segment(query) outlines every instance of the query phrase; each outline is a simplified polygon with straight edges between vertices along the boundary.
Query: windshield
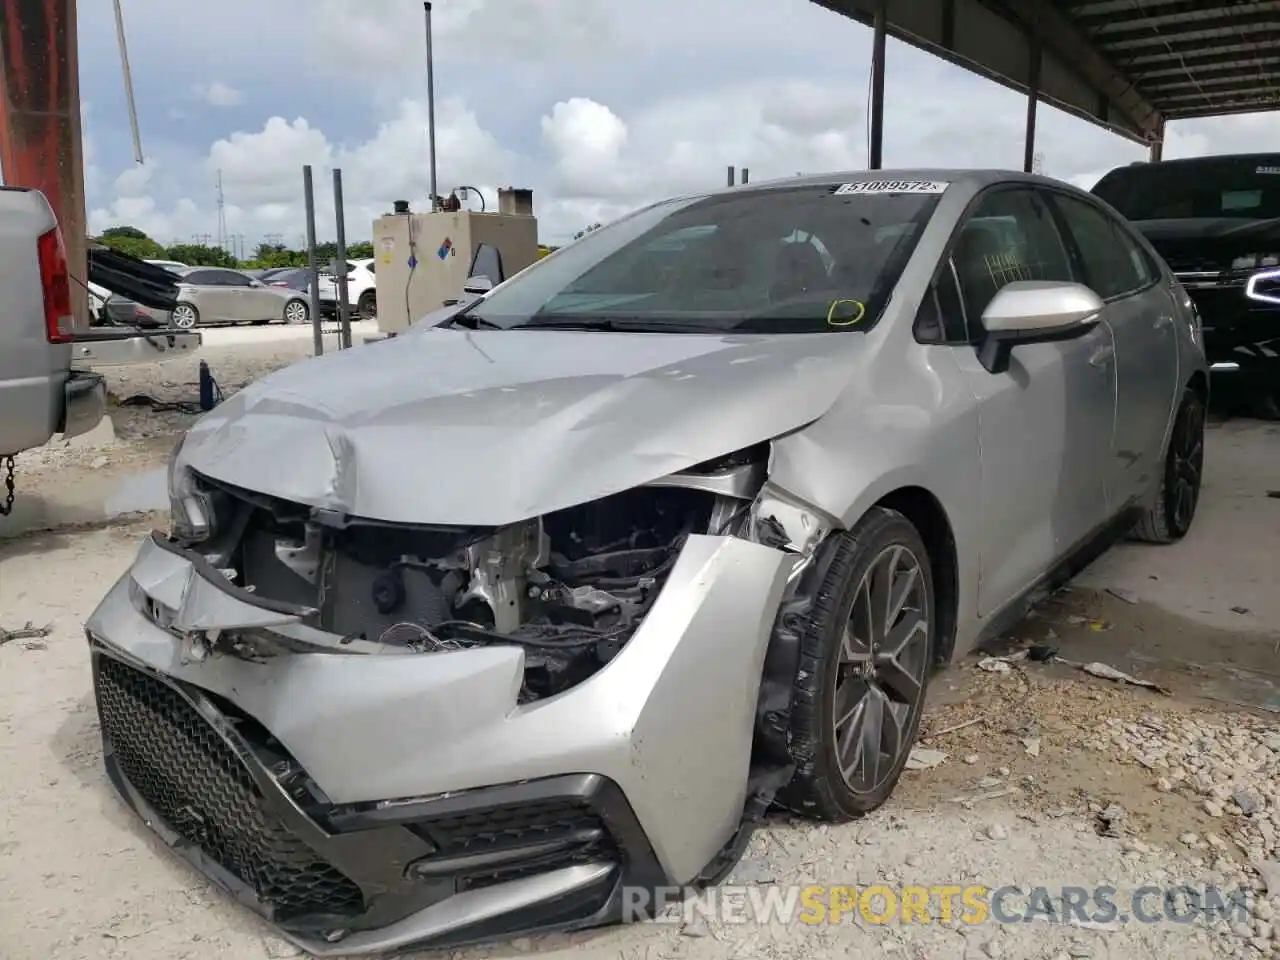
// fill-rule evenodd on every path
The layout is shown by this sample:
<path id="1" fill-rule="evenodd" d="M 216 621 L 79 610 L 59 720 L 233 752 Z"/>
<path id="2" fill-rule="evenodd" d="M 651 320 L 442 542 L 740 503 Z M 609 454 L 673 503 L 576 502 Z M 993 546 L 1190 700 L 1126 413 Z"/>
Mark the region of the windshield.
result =
<path id="1" fill-rule="evenodd" d="M 1269 219 L 1280 217 L 1280 155 L 1249 155 L 1140 164 L 1115 170 L 1106 175 L 1093 189 L 1093 193 L 1114 207 L 1129 220 L 1227 218 Z"/>
<path id="2" fill-rule="evenodd" d="M 878 316 L 938 199 L 938 193 L 837 193 L 835 184 L 736 192 L 660 203 L 590 233 L 513 278 L 468 310 L 464 317 L 486 327 L 578 327 L 608 329 L 658 329 L 676 332 L 805 332 L 866 327 Z"/>

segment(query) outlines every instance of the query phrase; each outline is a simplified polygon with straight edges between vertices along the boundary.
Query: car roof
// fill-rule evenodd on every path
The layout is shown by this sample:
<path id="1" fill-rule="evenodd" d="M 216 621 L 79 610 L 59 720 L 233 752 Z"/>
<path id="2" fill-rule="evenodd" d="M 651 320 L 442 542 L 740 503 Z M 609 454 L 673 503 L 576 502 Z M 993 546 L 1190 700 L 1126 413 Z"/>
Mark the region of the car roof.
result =
<path id="1" fill-rule="evenodd" d="M 198 265 L 194 266 L 188 266 L 176 271 L 177 275 L 182 277 L 186 277 L 197 271 L 226 271 L 247 276 L 249 276 L 243 271 L 233 268 L 208 265 Z"/>
<path id="2" fill-rule="evenodd" d="M 1078 189 L 1063 181 L 1021 171 L 996 169 L 916 168 L 904 169 L 842 171 L 809 175 L 802 175 L 727 187 L 670 198 L 670 200 L 693 200 L 748 191 L 766 191 L 809 186 L 835 186 L 866 181 L 903 180 L 944 182 L 954 185 L 966 185 L 976 189 L 999 183 L 1026 183 Z"/>

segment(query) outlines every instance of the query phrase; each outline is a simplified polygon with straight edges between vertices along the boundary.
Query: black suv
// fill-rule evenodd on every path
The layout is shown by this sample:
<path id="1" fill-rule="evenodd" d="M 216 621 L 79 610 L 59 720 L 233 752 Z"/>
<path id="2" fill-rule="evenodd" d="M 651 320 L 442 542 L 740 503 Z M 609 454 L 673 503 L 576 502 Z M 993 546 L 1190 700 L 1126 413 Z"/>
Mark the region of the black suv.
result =
<path id="1" fill-rule="evenodd" d="M 1093 193 L 1114 207 L 1144 233 L 1194 300 L 1203 322 L 1206 348 L 1216 385 L 1239 384 L 1259 417 L 1280 421 L 1280 153 L 1216 156 L 1149 163 L 1140 162 L 1111 171 L 1093 188 Z"/>

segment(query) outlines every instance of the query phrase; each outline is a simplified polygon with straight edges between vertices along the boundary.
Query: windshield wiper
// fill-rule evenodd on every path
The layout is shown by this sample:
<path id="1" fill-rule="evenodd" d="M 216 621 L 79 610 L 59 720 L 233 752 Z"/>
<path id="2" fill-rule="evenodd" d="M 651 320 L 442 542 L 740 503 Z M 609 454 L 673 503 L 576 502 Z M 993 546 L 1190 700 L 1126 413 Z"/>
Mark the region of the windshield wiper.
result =
<path id="1" fill-rule="evenodd" d="M 639 316 L 598 316 L 544 315 L 535 317 L 510 329 L 536 329 L 623 332 L 702 333 L 724 334 L 731 332 L 731 328 L 726 326 L 678 320 L 650 318 Z"/>
<path id="2" fill-rule="evenodd" d="M 1258 232 L 1262 232 L 1280 225 L 1280 217 L 1272 217 L 1252 221 L 1228 229 L 1219 233 L 1217 237 L 1246 235 Z"/>

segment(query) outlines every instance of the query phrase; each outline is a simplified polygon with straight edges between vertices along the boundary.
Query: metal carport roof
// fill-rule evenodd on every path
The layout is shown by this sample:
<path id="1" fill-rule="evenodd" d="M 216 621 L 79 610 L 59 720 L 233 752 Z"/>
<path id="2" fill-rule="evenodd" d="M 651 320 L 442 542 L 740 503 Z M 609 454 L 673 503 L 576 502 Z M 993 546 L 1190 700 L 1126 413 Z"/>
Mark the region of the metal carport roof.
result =
<path id="1" fill-rule="evenodd" d="M 880 167 L 883 112 L 884 37 L 891 36 L 1029 95 L 1025 165 L 1030 170 L 1033 152 L 1036 101 L 1040 100 L 1151 147 L 1153 159 L 1158 159 L 1167 120 L 1216 116 L 1280 108 L 1280 0 L 812 0 L 819 5 L 875 28 L 870 167 Z"/>

